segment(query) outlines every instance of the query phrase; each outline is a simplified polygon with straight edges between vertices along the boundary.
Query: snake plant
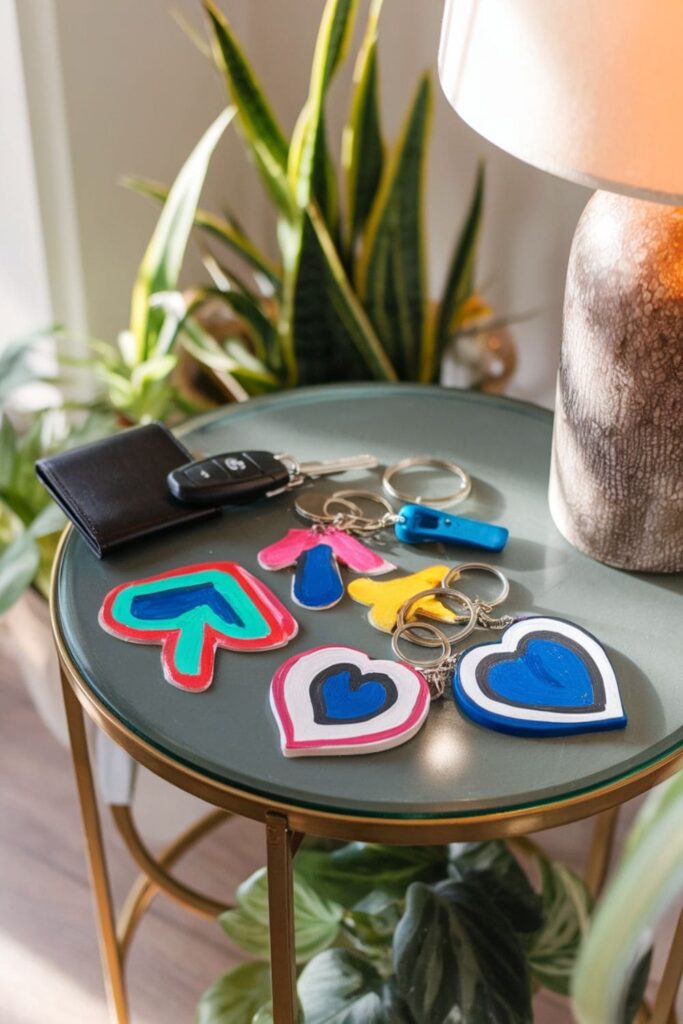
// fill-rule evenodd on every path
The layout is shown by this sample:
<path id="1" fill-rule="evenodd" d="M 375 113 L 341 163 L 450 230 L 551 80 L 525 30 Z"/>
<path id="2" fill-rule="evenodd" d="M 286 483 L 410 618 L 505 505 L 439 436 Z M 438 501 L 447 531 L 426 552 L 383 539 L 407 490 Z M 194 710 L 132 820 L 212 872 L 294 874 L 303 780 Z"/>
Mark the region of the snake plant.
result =
<path id="1" fill-rule="evenodd" d="M 192 356 L 218 373 L 226 374 L 249 394 L 332 380 L 367 379 L 437 381 L 443 356 L 462 323 L 486 312 L 474 293 L 475 261 L 484 193 L 483 169 L 479 170 L 464 221 L 456 239 L 439 302 L 429 301 L 424 235 L 424 176 L 432 107 L 432 85 L 428 74 L 420 78 L 398 138 L 389 146 L 384 140 L 380 118 L 377 37 L 382 0 L 373 0 L 356 60 L 347 118 L 341 139 L 338 176 L 326 129 L 326 102 L 330 85 L 347 56 L 357 14 L 358 0 L 327 0 L 314 51 L 308 94 L 291 136 L 287 138 L 228 20 L 212 0 L 204 0 L 214 57 L 224 76 L 237 127 L 277 216 L 278 261 L 266 257 L 235 219 L 199 209 L 194 220 L 206 235 L 230 249 L 232 266 L 223 266 L 213 253 L 205 261 L 213 279 L 210 287 L 197 287 L 190 296 L 180 334 Z M 228 306 L 235 329 L 220 344 L 204 330 L 194 315 L 210 298 Z M 161 201 L 169 194 L 163 186 L 134 178 L 130 186 Z"/>

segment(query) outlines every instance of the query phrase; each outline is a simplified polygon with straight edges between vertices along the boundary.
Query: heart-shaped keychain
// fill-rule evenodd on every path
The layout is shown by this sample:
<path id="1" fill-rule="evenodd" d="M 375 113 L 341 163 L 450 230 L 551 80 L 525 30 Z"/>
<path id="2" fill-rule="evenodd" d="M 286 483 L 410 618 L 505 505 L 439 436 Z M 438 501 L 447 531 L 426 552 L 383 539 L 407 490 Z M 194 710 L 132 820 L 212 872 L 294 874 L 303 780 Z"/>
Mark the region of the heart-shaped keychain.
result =
<path id="1" fill-rule="evenodd" d="M 430 701 L 429 689 L 421 673 L 403 662 L 372 659 L 357 649 L 345 646 L 323 646 L 291 657 L 278 670 L 271 683 L 270 701 L 280 732 L 282 753 L 287 757 L 373 753 L 391 748 L 407 741 L 419 730 L 428 713 Z"/>
<path id="2" fill-rule="evenodd" d="M 479 645 L 469 649 L 458 659 L 453 684 L 456 701 L 466 714 L 481 725 L 504 732 L 520 735 L 562 735 L 626 727 L 627 722 L 614 671 L 605 650 L 593 636 L 573 623 L 550 617 L 531 617 L 514 622 L 506 628 L 498 642 Z"/>

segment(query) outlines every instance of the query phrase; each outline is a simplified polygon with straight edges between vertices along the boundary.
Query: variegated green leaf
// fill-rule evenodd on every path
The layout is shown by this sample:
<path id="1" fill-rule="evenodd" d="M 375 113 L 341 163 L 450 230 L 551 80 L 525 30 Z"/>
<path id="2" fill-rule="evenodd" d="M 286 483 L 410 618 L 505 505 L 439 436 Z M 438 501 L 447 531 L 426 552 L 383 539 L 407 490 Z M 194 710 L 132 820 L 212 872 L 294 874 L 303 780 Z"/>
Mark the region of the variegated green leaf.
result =
<path id="1" fill-rule="evenodd" d="M 282 386 L 282 382 L 237 339 L 229 339 L 220 343 L 200 327 L 201 326 L 189 316 L 183 323 L 180 330 L 180 336 L 183 346 L 195 360 L 217 375 L 227 375 L 235 379 L 248 395 L 257 395 L 276 390 Z"/>
<path id="2" fill-rule="evenodd" d="M 35 539 L 28 530 L 24 530 L 0 552 L 0 615 L 4 614 L 15 602 L 32 582 L 38 570 L 40 562 L 40 552 Z"/>
<path id="3" fill-rule="evenodd" d="M 253 268 L 271 281 L 276 291 L 281 287 L 281 270 L 261 252 L 241 230 L 229 221 L 199 207 L 195 213 L 194 223 L 227 246 Z M 167 199 L 169 190 L 167 186 L 142 178 L 128 178 L 122 183 L 133 190 L 163 203 Z"/>
<path id="4" fill-rule="evenodd" d="M 264 184 L 282 215 L 289 216 L 293 213 L 291 190 L 287 179 L 288 143 L 275 117 L 262 89 L 227 20 L 212 0 L 203 0 L 210 19 L 230 95 L 239 113 L 239 121 L 243 136 L 259 170 Z"/>
<path id="5" fill-rule="evenodd" d="M 264 312 L 259 302 L 250 296 L 233 288 L 205 288 L 197 291 L 191 304 L 189 311 L 193 313 L 209 298 L 218 298 L 228 306 L 234 315 L 245 327 L 253 344 L 255 355 L 265 364 L 277 371 L 282 367 L 277 329 Z"/>
<path id="6" fill-rule="evenodd" d="M 375 378 L 395 381 L 396 373 L 347 277 L 340 258 L 320 213 L 311 203 L 303 225 L 303 236 L 287 282 L 281 327 L 283 352 L 291 351 L 295 358 L 299 384 L 320 383 L 333 379 L 347 380 Z"/>
<path id="7" fill-rule="evenodd" d="M 240 885 L 236 891 L 236 907 L 221 914 L 219 920 L 224 930 L 235 943 L 246 952 L 263 959 L 268 959 L 270 953 L 267 869 L 261 868 Z M 343 913 L 342 906 L 319 896 L 314 889 L 295 874 L 293 892 L 297 962 L 304 963 L 333 943 L 338 933 Z"/>
<path id="8" fill-rule="evenodd" d="M 150 309 L 150 296 L 157 292 L 170 290 L 176 287 L 196 209 L 211 155 L 219 139 L 235 113 L 233 108 L 222 112 L 205 133 L 186 161 L 171 188 L 139 268 L 132 295 L 130 329 L 136 344 L 132 365 L 143 360 L 152 353 L 155 338 L 163 319 L 163 312 Z"/>
<path id="9" fill-rule="evenodd" d="M 683 773 L 679 772 L 649 797 L 627 844 L 627 853 L 599 902 L 578 959 L 572 987 L 574 1009 L 580 1024 L 622 1024 L 629 986 L 654 928 L 667 910 L 680 905 L 683 888 Z"/>
<path id="10" fill-rule="evenodd" d="M 314 200 L 321 211 L 332 235 L 336 234 L 338 219 L 338 202 L 336 180 L 332 163 L 327 147 L 325 125 L 325 101 L 330 82 L 346 54 L 353 29 L 358 0 L 328 0 L 323 13 L 315 48 L 308 97 L 296 126 L 289 155 L 288 174 L 299 208 L 305 210 L 310 200 Z"/>
<path id="11" fill-rule="evenodd" d="M 270 979 L 270 970 L 267 964 L 257 962 L 243 964 L 227 973 L 204 993 L 197 1008 L 194 1020 L 195 1024 L 250 1024 L 260 1010 L 270 999 L 271 992 Z"/>
<path id="12" fill-rule="evenodd" d="M 439 309 L 433 336 L 429 348 L 424 351 L 424 359 L 421 371 L 421 379 L 428 380 L 433 378 L 437 372 L 440 361 L 451 335 L 451 325 L 458 310 L 471 294 L 474 287 L 474 273 L 484 199 L 484 167 L 480 165 L 468 211 L 453 252 Z"/>
<path id="13" fill-rule="evenodd" d="M 356 272 L 358 291 L 365 308 L 400 377 L 414 379 L 418 372 L 427 308 L 424 259 L 422 198 L 426 144 L 432 106 L 430 79 L 425 75 L 420 83 L 401 134 L 384 168 L 379 188 L 368 219 Z"/>
<path id="14" fill-rule="evenodd" d="M 347 235 L 346 248 L 348 265 L 352 262 L 356 241 L 363 229 L 379 186 L 384 158 L 384 147 L 381 134 L 378 89 L 377 50 L 377 26 L 383 0 L 372 0 L 365 35 L 356 61 L 350 110 L 343 134 L 342 149 L 342 166 L 345 174 L 347 205 Z"/>
<path id="15" fill-rule="evenodd" d="M 540 984 L 553 991 L 567 995 L 580 944 L 587 930 L 591 909 L 591 899 L 584 883 L 576 874 L 563 864 L 546 858 L 539 852 L 534 856 L 541 875 L 544 925 L 532 938 L 527 956 L 532 975 Z"/>

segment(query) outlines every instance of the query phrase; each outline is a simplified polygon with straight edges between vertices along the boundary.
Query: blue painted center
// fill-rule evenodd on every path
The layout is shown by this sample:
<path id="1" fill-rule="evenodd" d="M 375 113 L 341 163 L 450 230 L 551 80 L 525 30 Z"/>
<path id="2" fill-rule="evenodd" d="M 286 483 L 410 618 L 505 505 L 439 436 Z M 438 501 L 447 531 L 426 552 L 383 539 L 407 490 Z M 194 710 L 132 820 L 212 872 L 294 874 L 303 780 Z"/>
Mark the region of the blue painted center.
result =
<path id="1" fill-rule="evenodd" d="M 211 582 L 201 584 L 180 586 L 175 589 L 169 589 L 135 595 L 131 600 L 131 613 L 135 619 L 150 621 L 158 621 L 181 617 L 200 608 L 209 608 L 224 624 L 244 627 L 244 622 L 233 607 Z"/>
<path id="2" fill-rule="evenodd" d="M 328 676 L 322 684 L 321 692 L 325 714 L 329 719 L 344 720 L 372 717 L 384 709 L 387 698 L 386 687 L 380 682 L 364 676 L 362 683 L 352 690 L 350 671 L 342 670 Z"/>
<path id="3" fill-rule="evenodd" d="M 332 547 L 328 544 L 322 543 L 302 553 L 297 563 L 293 587 L 293 596 L 300 605 L 313 609 L 321 609 L 329 607 L 339 601 L 343 595 L 344 589 Z"/>
<path id="4" fill-rule="evenodd" d="M 486 668 L 486 683 L 494 694 L 509 703 L 523 707 L 552 708 L 556 709 L 590 707 L 594 704 L 596 696 L 589 668 L 585 660 L 574 650 L 558 641 L 532 636 L 525 645 L 523 653 L 496 661 Z"/>

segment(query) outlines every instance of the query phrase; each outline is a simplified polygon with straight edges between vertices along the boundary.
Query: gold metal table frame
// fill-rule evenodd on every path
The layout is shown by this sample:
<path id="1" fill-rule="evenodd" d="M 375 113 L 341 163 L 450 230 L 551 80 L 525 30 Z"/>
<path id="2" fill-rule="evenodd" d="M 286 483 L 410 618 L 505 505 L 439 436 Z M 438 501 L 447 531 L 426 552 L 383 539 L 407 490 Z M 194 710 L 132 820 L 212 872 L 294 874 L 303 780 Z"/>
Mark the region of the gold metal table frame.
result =
<path id="1" fill-rule="evenodd" d="M 137 736 L 101 704 L 82 678 L 65 645 L 56 613 L 55 583 L 67 530 L 61 542 L 55 565 L 51 603 L 52 626 L 59 659 L 67 721 L 95 905 L 100 950 L 112 1024 L 126 1024 L 130 1021 L 125 978 L 125 959 L 138 922 L 156 894 L 163 892 L 193 911 L 213 918 L 225 907 L 174 879 L 169 870 L 185 851 L 231 814 L 262 822 L 266 827 L 273 1011 L 275 1024 L 297 1024 L 297 1013 L 292 876 L 294 852 L 306 834 L 348 841 L 353 840 L 411 845 L 492 839 L 510 839 L 597 815 L 585 875 L 591 893 L 598 895 L 608 871 L 619 805 L 657 785 L 683 766 L 683 751 L 677 751 L 619 781 L 543 805 L 463 817 L 410 819 L 341 815 L 275 801 L 221 783 L 170 758 Z M 83 713 L 136 761 L 173 785 L 213 805 L 217 809 L 198 822 L 155 859 L 145 848 L 126 805 L 112 805 L 113 819 L 142 874 L 133 887 L 117 919 L 112 897 Z M 675 1024 L 674 1003 L 683 968 L 683 919 L 681 915 L 654 1006 L 640 1018 L 654 1024 Z"/>

